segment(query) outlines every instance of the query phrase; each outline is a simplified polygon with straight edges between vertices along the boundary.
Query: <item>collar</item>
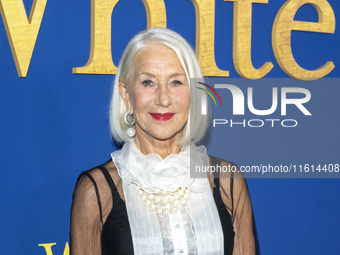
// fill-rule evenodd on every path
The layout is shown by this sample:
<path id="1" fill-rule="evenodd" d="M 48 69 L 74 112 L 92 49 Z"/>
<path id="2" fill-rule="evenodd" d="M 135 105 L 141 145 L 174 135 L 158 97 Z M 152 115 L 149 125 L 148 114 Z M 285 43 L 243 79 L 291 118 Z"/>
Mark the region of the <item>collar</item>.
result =
<path id="1" fill-rule="evenodd" d="M 111 154 L 113 160 L 123 181 L 129 184 L 134 183 L 148 193 L 157 193 L 160 189 L 173 192 L 180 187 L 186 187 L 194 192 L 202 192 L 205 190 L 207 183 L 205 178 L 198 178 L 197 174 L 195 171 L 195 166 L 209 166 L 209 160 L 206 149 L 203 145 L 197 147 L 194 143 L 189 143 L 182 148 L 179 154 L 172 154 L 163 159 L 157 154 L 153 154 L 143 155 L 133 141 L 125 143 L 121 150 L 116 151 Z"/>

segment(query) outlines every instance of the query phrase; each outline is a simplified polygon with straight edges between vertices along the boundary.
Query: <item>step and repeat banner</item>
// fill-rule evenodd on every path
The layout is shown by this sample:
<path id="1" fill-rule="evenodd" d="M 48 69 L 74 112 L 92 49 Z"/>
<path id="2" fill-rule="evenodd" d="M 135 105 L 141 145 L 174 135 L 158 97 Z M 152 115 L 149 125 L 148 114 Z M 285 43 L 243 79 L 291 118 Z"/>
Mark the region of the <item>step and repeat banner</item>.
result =
<path id="1" fill-rule="evenodd" d="M 103 0 L 75 0 L 71 1 L 41 0 L 0 0 L 1 21 L 0 28 L 0 207 L 0 253 L 8 255 L 69 255 L 69 236 L 70 210 L 75 182 L 79 174 L 110 159 L 110 153 L 118 148 L 111 140 L 108 121 L 108 108 L 115 72 L 125 47 L 131 38 L 140 31 L 156 26 L 169 28 L 181 34 L 193 47 L 202 66 L 206 81 L 212 115 L 209 136 L 204 142 L 209 154 L 235 162 L 246 177 L 252 201 L 259 249 L 258 254 L 268 255 L 305 254 L 338 254 L 340 250 L 340 219 L 338 215 L 340 210 L 340 136 L 338 132 L 340 125 L 340 34 L 336 23 L 340 16 L 340 2 L 336 0 Z"/>

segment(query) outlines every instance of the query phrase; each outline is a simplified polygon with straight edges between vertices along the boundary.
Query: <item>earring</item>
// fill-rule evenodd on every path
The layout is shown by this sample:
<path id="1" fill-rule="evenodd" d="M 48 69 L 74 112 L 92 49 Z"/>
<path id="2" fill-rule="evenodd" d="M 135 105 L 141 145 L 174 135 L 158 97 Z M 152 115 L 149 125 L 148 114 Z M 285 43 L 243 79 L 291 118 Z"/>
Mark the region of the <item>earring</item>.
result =
<path id="1" fill-rule="evenodd" d="M 129 121 L 128 118 L 129 115 L 130 117 L 130 111 L 127 111 L 124 116 L 124 120 L 125 124 L 129 126 L 129 127 L 126 132 L 127 132 L 127 135 L 131 138 L 135 136 L 135 132 L 136 132 L 135 128 L 131 127 L 134 125 L 135 121 L 135 120 L 131 115 L 132 119 L 132 120 Z"/>

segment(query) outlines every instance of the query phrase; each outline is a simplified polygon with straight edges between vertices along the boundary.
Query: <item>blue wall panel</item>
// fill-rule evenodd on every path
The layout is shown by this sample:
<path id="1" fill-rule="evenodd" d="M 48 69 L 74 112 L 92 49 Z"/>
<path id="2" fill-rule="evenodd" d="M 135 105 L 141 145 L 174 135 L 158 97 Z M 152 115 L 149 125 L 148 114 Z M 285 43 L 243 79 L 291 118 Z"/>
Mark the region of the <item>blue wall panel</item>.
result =
<path id="1" fill-rule="evenodd" d="M 0 21 L 0 194 L 0 254 L 23 254 L 46 255 L 46 250 L 38 244 L 57 243 L 51 247 L 54 255 L 63 253 L 65 245 L 69 240 L 69 214 L 75 181 L 80 172 L 102 163 L 110 158 L 110 153 L 117 148 L 110 138 L 108 119 L 108 109 L 113 75 L 84 75 L 72 74 L 72 68 L 85 65 L 89 57 L 91 24 L 91 0 L 58 1 L 48 0 L 27 76 L 23 78 L 18 77 L 4 26 Z M 253 205 L 261 254 L 338 254 L 340 250 L 340 221 L 338 216 L 340 195 L 340 179 L 273 179 L 251 178 L 248 182 Z M 287 130 L 282 128 L 254 130 L 250 128 L 240 129 L 227 129 L 215 137 L 232 141 L 227 145 L 210 143 L 209 153 L 234 161 L 241 166 L 260 162 L 275 164 L 283 162 L 301 164 L 310 163 L 310 155 L 317 155 L 313 163 L 331 164 L 340 163 L 339 152 L 339 136 L 336 131 L 339 126 L 339 102 L 340 89 L 334 81 L 330 86 L 324 78 L 319 87 L 310 87 L 312 98 L 307 107 L 314 114 L 309 118 L 297 114 L 302 123 L 298 127 Z M 339 32 L 337 28 L 335 34 L 320 34 L 294 31 L 292 35 L 292 47 L 295 58 L 306 69 L 317 69 L 327 61 L 333 61 L 336 67 L 326 78 L 340 78 L 340 68 Z M 284 0 L 269 0 L 269 4 L 253 4 L 252 57 L 254 66 L 258 68 L 268 61 L 274 63 L 274 68 L 266 78 L 288 78 L 276 62 L 271 43 L 271 32 L 274 19 Z M 112 57 L 117 66 L 125 46 L 132 36 L 146 28 L 146 16 L 143 3 L 139 0 L 121 0 L 114 10 L 112 20 Z M 230 77 L 239 78 L 232 61 L 233 3 L 216 0 L 216 14 L 215 41 L 216 63 L 221 69 L 230 71 Z M 194 48 L 195 45 L 195 9 L 190 0 L 166 0 L 168 27 L 182 34 Z M 317 21 L 317 13 L 312 6 L 304 6 L 296 15 L 298 20 Z M 340 16 L 340 1 L 329 0 L 337 20 Z M 26 9 L 30 10 L 33 0 L 24 0 Z M 282 140 L 282 137 L 291 137 L 292 141 Z M 306 82 L 299 86 L 309 89 Z"/>

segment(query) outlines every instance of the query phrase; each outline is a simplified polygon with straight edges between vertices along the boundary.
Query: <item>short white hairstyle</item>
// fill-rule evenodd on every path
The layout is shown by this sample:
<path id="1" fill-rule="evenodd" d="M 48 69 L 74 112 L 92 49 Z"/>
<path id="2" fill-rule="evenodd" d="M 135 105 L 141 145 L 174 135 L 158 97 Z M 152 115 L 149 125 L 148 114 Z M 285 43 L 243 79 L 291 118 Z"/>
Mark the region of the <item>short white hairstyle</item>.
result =
<path id="1" fill-rule="evenodd" d="M 139 33 L 131 39 L 126 48 L 120 61 L 114 81 L 112 97 L 110 105 L 110 113 L 109 113 L 111 132 L 114 139 L 119 145 L 133 138 L 128 137 L 126 131 L 129 127 L 124 123 L 124 115 L 127 110 L 123 100 L 119 93 L 119 81 L 128 86 L 133 71 L 134 61 L 138 53 L 144 49 L 149 48 L 156 43 L 167 47 L 171 49 L 176 53 L 181 64 L 186 74 L 190 88 L 190 107 L 189 116 L 182 133 L 179 143 L 181 147 L 190 141 L 197 143 L 202 140 L 206 133 L 209 123 L 209 110 L 207 109 L 207 115 L 201 115 L 202 104 L 201 103 L 202 97 L 207 97 L 206 93 L 197 87 L 202 87 L 199 83 L 192 84 L 191 78 L 196 78 L 204 81 L 201 69 L 193 50 L 186 40 L 179 34 L 169 29 L 163 28 L 155 27 L 148 30 L 143 31 Z"/>

